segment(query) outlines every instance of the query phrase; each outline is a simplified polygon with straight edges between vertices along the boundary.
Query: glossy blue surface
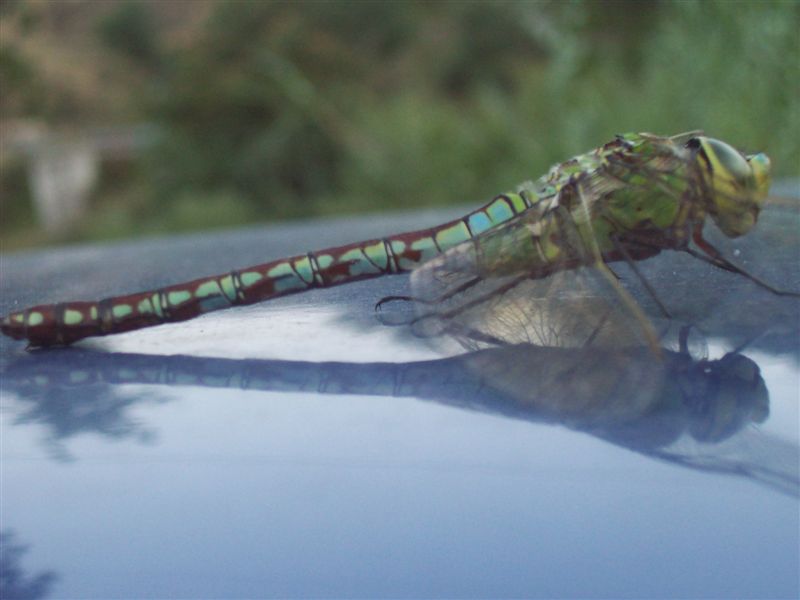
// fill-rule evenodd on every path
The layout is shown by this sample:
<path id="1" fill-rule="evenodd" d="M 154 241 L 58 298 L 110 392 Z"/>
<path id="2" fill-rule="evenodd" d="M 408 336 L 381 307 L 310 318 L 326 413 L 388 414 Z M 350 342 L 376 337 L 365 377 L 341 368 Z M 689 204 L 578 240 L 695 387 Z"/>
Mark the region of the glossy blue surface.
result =
<path id="1" fill-rule="evenodd" d="M 21 344 L 2 339 L 2 525 L 28 552 L 4 558 L 4 571 L 21 568 L 22 586 L 49 570 L 57 577 L 38 590 L 58 598 L 183 597 L 797 597 L 800 536 L 797 495 L 798 339 L 800 309 L 732 281 L 728 274 L 694 274 L 677 262 L 653 278 L 672 282 L 674 304 L 703 284 L 712 291 L 693 303 L 707 304 L 712 359 L 737 346 L 734 334 L 747 327 L 770 332 L 741 351 L 759 367 L 770 397 L 770 417 L 758 427 L 689 456 L 699 460 L 689 466 L 654 458 L 575 424 L 520 410 L 513 399 L 472 388 L 471 372 L 452 362 L 425 363 L 429 379 L 418 379 L 413 367 L 374 364 L 438 360 L 437 352 L 419 340 L 376 322 L 372 305 L 383 296 L 406 291 L 405 277 L 360 283 L 210 315 L 188 322 L 86 342 L 66 351 L 25 353 Z M 441 222 L 452 214 L 427 214 L 331 221 L 101 246 L 54 249 L 2 256 L 2 313 L 30 303 L 101 296 L 158 286 L 312 249 Z M 796 230 L 789 228 L 789 251 L 774 254 L 769 273 L 786 287 L 797 286 Z M 783 217 L 762 222 L 763 236 L 736 248 L 745 264 L 761 246 L 772 252 Z M 774 468 L 784 476 L 780 487 L 756 475 Z M 739 476 L 702 470 L 708 466 L 735 465 Z M 134 376 L 161 370 L 160 383 L 147 384 Z M 261 375 L 273 391 L 250 389 Z M 742 317 L 767 306 L 755 324 Z"/>

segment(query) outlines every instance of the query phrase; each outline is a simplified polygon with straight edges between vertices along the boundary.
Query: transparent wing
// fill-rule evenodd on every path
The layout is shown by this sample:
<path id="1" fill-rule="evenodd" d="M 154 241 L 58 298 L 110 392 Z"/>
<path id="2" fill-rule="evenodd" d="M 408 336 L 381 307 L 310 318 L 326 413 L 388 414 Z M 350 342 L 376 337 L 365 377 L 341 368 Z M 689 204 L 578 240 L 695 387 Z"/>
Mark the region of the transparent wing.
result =
<path id="1" fill-rule="evenodd" d="M 657 336 L 655 327 L 631 293 L 592 247 L 577 235 L 577 228 L 569 223 L 560 226 L 558 237 L 571 249 L 563 252 L 561 261 L 543 261 L 534 254 L 536 248 L 528 244 L 529 257 L 525 255 L 525 245 L 516 239 L 527 235 L 527 224 L 514 223 L 490 233 L 491 238 L 483 237 L 463 244 L 426 263 L 412 273 L 411 280 L 416 316 L 413 322 L 415 330 L 420 335 L 456 340 L 465 348 L 527 343 L 543 346 L 571 348 L 653 346 Z M 496 254 L 518 253 L 495 270 L 487 259 L 483 244 L 493 247 Z"/>
<path id="2" fill-rule="evenodd" d="M 530 343 L 536 345 L 574 348 L 647 346 L 649 333 L 624 300 L 619 297 L 619 291 L 592 267 L 575 268 L 540 279 L 527 273 L 497 277 L 472 270 L 450 271 L 449 256 L 430 262 L 412 275 L 412 285 L 417 311 L 414 327 L 417 333 L 428 337 L 445 335 L 456 339 L 467 348 L 472 349 L 487 345 Z"/>
<path id="3" fill-rule="evenodd" d="M 690 468 L 706 472 L 740 476 L 794 497 L 800 497 L 800 463 L 797 443 L 769 435 L 752 426 L 738 433 L 735 437 L 715 445 L 702 444 L 693 439 L 685 438 L 665 448 L 654 449 L 641 452 L 655 458 Z"/>

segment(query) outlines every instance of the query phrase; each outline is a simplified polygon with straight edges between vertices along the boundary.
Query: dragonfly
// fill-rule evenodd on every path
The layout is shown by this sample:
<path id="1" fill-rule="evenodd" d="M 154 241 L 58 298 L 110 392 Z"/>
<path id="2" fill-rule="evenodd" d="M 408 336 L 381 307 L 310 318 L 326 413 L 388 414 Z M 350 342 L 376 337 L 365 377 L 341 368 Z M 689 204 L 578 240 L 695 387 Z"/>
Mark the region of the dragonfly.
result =
<path id="1" fill-rule="evenodd" d="M 299 292 L 388 275 L 412 272 L 412 287 L 429 292 L 427 300 L 440 323 L 453 323 L 466 330 L 464 317 L 492 297 L 524 289 L 524 283 L 555 278 L 559 273 L 590 271 L 601 278 L 630 319 L 654 347 L 655 333 L 635 299 L 626 291 L 608 265 L 623 261 L 636 271 L 636 263 L 666 250 L 683 251 L 718 268 L 744 276 L 776 295 L 799 295 L 774 287 L 731 262 L 702 235 L 708 219 L 731 239 L 746 234 L 756 223 L 770 186 L 770 160 L 765 153 L 745 154 L 726 143 L 697 131 L 668 137 L 645 133 L 623 134 L 593 150 L 556 165 L 538 180 L 527 182 L 458 219 L 430 228 L 311 252 L 157 289 L 96 300 L 43 304 L 10 313 L 0 320 L 0 330 L 9 337 L 28 341 L 30 348 L 68 345 L 88 337 L 110 335 L 194 318 L 209 312 L 259 302 Z M 388 301 L 415 297 L 387 297 L 376 308 Z M 651 295 L 657 299 L 655 291 L 641 278 Z M 501 282 L 487 288 L 485 281 Z M 477 331 L 476 337 L 493 335 Z"/>

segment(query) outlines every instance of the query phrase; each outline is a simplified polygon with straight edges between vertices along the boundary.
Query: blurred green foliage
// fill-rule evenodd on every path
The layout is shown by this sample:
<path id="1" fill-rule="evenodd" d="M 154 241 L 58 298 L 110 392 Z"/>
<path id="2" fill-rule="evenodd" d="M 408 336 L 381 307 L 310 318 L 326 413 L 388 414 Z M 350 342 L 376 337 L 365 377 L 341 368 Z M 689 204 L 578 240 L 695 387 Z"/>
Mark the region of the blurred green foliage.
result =
<path id="1" fill-rule="evenodd" d="M 154 17 L 145 4 L 131 0 L 120 0 L 108 14 L 102 15 L 96 21 L 96 33 L 102 43 L 109 48 L 127 56 L 134 61 L 140 62 L 145 66 L 156 66 L 160 54 Z"/>
<path id="2" fill-rule="evenodd" d="M 125 213 L 129 230 L 179 230 L 260 220 L 453 203 L 477 203 L 524 180 L 537 177 L 552 164 L 605 142 L 619 131 L 645 131 L 668 134 L 699 128 L 745 149 L 765 149 L 774 159 L 778 176 L 798 176 L 800 163 L 800 3 L 789 0 L 674 2 L 609 1 L 341 2 L 213 2 L 198 24 L 174 42 L 168 16 L 156 2 L 122 2 L 96 16 L 92 28 L 95 42 L 120 61 L 148 75 L 132 95 L 135 119 L 157 125 L 157 142 L 148 149 L 122 203 L 98 199 L 95 223 L 86 225 L 83 235 L 124 234 L 126 227 L 104 228 L 104 205 Z M 0 81 L 13 80 L 24 93 L 31 66 L 4 45 L 0 50 Z"/>

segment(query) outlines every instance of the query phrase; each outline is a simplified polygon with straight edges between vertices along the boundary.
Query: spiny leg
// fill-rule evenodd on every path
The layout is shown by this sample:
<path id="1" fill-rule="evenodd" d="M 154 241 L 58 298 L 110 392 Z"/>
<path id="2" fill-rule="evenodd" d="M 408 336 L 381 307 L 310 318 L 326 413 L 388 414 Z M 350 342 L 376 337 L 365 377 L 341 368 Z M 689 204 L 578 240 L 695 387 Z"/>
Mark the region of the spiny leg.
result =
<path id="1" fill-rule="evenodd" d="M 431 304 L 430 301 L 424 299 L 406 295 L 392 295 L 381 298 L 375 305 L 374 309 L 377 319 L 381 325 L 393 327 L 403 327 L 408 325 L 414 321 L 405 316 L 398 317 L 396 314 L 383 312 L 383 305 L 392 302 L 406 302 L 426 304 Z"/>
<path id="2" fill-rule="evenodd" d="M 636 239 L 626 239 L 624 243 L 618 236 L 611 237 L 616 250 L 620 253 L 636 275 L 667 321 L 661 330 L 658 336 L 661 341 L 667 335 L 671 327 L 670 321 L 674 319 L 673 315 L 669 311 L 660 299 L 656 291 L 651 285 L 647 279 L 641 272 L 625 247 L 625 244 L 635 244 L 643 248 L 651 249 L 659 251 L 663 249 L 658 245 Z M 685 328 L 694 328 L 701 331 L 697 324 L 690 322 L 683 325 L 679 332 L 679 337 L 682 335 Z"/>
<path id="3" fill-rule="evenodd" d="M 493 297 L 504 294 L 517 286 L 524 281 L 531 278 L 528 273 L 518 276 L 507 282 L 499 287 L 492 290 L 488 293 L 477 297 L 455 308 L 438 314 L 434 313 L 428 313 L 417 318 L 411 323 L 413 324 L 431 316 L 437 316 L 441 318 L 451 318 L 456 316 L 489 300 Z M 455 294 L 445 294 L 445 301 Z M 476 278 L 476 284 L 480 279 Z"/>
<path id="4" fill-rule="evenodd" d="M 594 267 L 599 271 L 640 325 L 645 336 L 647 343 L 654 355 L 658 357 L 662 355 L 658 340 L 657 333 L 637 302 L 619 282 L 614 274 L 609 268 L 603 259 L 595 237 L 591 235 L 585 236 L 581 235 L 582 240 L 588 246 Z M 580 182 L 575 181 L 575 189 L 588 219 L 591 212 Z"/>
<path id="5" fill-rule="evenodd" d="M 376 303 L 375 308 L 376 311 L 380 310 L 383 305 L 390 302 L 399 301 L 413 302 L 422 304 L 433 305 L 441 303 L 451 298 L 460 293 L 466 291 L 481 281 L 480 277 L 475 277 L 462 284 L 446 292 L 440 296 L 434 299 L 425 299 L 407 295 L 394 295 L 383 297 Z"/>
<path id="6" fill-rule="evenodd" d="M 618 295 L 627 309 L 631 311 L 644 333 L 648 345 L 656 356 L 661 356 L 661 349 L 658 343 L 658 336 L 652 324 L 636 301 L 623 286 L 619 282 L 602 259 L 601 259 L 594 265 Z"/>
<path id="7" fill-rule="evenodd" d="M 777 295 L 781 296 L 800 297 L 800 292 L 795 292 L 786 290 L 782 290 L 771 285 L 760 278 L 750 273 L 733 263 L 722 255 L 713 245 L 702 237 L 702 224 L 694 228 L 693 236 L 693 240 L 704 254 L 700 253 L 693 249 L 687 246 L 683 250 L 692 256 L 719 268 L 731 272 L 741 275 L 752 281 L 761 287 Z"/>
<path id="8" fill-rule="evenodd" d="M 776 295 L 794 297 L 800 297 L 800 292 L 795 292 L 776 288 L 758 277 L 749 273 L 728 260 L 698 252 L 691 248 L 687 247 L 682 250 L 696 258 L 723 270 L 737 274 L 745 277 L 764 289 Z"/>
<path id="9" fill-rule="evenodd" d="M 670 319 L 673 317 L 658 296 L 655 290 L 644 275 L 643 275 L 623 244 L 620 241 L 618 236 L 615 234 L 611 236 L 611 240 L 615 248 L 620 254 L 642 284 L 650 296 L 654 301 L 665 318 Z"/>
<path id="10" fill-rule="evenodd" d="M 407 302 L 413 302 L 425 304 L 430 304 L 431 302 L 427 300 L 407 295 L 392 295 L 390 296 L 386 296 L 377 301 L 374 307 L 375 312 L 380 312 L 384 304 L 400 301 Z"/>

